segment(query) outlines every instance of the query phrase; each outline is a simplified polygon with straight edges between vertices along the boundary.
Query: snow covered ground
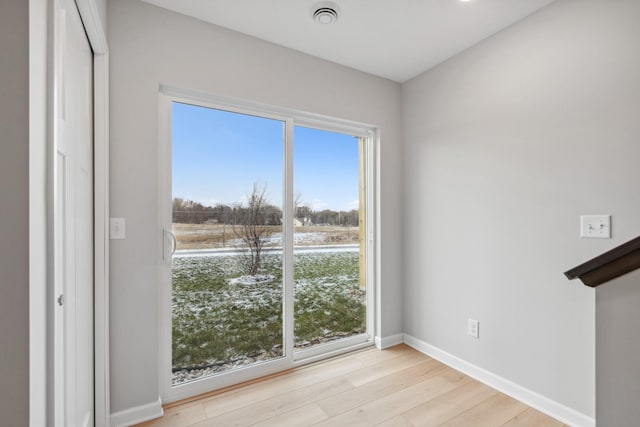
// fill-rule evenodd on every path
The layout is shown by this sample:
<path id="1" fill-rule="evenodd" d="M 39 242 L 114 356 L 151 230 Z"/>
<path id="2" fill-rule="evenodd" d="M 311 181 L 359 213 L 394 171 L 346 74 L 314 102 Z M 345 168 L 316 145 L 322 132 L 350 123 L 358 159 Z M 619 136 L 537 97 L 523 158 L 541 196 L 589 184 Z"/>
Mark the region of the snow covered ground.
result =
<path id="1" fill-rule="evenodd" d="M 228 256 L 242 253 L 242 249 L 230 248 L 224 248 L 220 249 L 205 249 L 183 250 L 179 250 L 174 253 L 173 258 L 196 257 L 202 257 L 209 256 L 213 257 Z M 359 252 L 359 245 L 319 245 L 317 246 L 302 246 L 294 247 L 294 254 L 305 253 L 328 253 L 351 252 Z M 265 254 L 277 254 L 281 252 L 282 248 L 280 247 L 270 247 L 263 249 Z"/>
<path id="2" fill-rule="evenodd" d="M 266 251 L 263 260 L 263 282 L 251 284 L 241 283 L 237 280 L 243 273 L 238 251 L 214 250 L 180 251 L 173 258 L 173 348 L 174 384 L 191 381 L 200 377 L 282 356 L 282 259 L 280 251 Z M 297 247 L 294 254 L 295 334 L 296 347 L 304 347 L 350 336 L 365 332 L 365 293 L 359 287 L 358 245 Z"/>

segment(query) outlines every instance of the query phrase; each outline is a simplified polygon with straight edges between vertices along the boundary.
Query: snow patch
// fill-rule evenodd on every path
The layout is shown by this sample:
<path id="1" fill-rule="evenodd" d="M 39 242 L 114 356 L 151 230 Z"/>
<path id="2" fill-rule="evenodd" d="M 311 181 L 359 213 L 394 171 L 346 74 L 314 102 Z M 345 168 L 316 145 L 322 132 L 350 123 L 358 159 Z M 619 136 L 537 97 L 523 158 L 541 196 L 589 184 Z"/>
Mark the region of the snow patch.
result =
<path id="1" fill-rule="evenodd" d="M 269 283 L 274 280 L 275 276 L 268 274 L 259 274 L 255 275 L 246 275 L 235 278 L 229 280 L 229 284 L 253 285 Z"/>

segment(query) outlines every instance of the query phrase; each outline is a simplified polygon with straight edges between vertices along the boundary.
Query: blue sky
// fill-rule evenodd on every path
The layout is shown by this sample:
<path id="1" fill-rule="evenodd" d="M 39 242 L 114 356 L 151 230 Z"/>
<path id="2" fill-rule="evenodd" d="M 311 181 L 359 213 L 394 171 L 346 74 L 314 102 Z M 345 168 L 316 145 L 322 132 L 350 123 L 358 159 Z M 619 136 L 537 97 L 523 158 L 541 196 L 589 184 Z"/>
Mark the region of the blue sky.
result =
<path id="1" fill-rule="evenodd" d="M 231 204 L 241 202 L 251 190 L 254 182 L 267 186 L 267 193 L 270 203 L 282 206 L 283 164 L 283 134 L 284 124 L 280 121 L 177 103 L 172 104 L 172 176 L 173 196 L 213 206 L 218 203 Z M 294 192 L 301 195 L 301 204 L 316 209 L 349 210 L 358 208 L 358 148 L 357 139 L 348 135 L 295 126 L 294 131 Z"/>

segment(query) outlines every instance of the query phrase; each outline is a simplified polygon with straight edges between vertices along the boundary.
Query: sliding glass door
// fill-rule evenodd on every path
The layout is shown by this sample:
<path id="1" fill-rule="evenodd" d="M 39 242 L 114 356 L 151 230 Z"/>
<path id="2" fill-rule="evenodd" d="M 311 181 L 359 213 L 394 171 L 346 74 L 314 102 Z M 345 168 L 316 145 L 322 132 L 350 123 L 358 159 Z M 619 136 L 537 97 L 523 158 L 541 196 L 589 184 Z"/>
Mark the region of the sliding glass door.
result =
<path id="1" fill-rule="evenodd" d="M 365 334 L 367 330 L 365 240 L 366 224 L 364 220 L 366 205 L 364 154 L 364 139 L 347 134 L 296 125 L 294 129 L 294 154 L 293 158 L 294 176 L 294 284 L 295 306 L 294 328 L 296 356 L 319 354 L 331 347 L 340 346 L 345 339 Z"/>
<path id="2" fill-rule="evenodd" d="M 368 242 L 372 241 L 370 201 L 368 131 L 345 132 L 286 115 L 162 96 L 161 109 L 163 144 L 160 183 L 160 220 L 163 230 L 161 341 L 161 377 L 164 401 L 172 401 L 255 378 L 371 342 L 371 258 Z"/>
<path id="3" fill-rule="evenodd" d="M 176 251 L 172 258 L 172 383 L 176 385 L 221 373 L 245 368 L 284 356 L 283 327 L 282 195 L 284 123 L 278 120 L 174 102 L 172 108 L 172 232 L 176 240 Z"/>

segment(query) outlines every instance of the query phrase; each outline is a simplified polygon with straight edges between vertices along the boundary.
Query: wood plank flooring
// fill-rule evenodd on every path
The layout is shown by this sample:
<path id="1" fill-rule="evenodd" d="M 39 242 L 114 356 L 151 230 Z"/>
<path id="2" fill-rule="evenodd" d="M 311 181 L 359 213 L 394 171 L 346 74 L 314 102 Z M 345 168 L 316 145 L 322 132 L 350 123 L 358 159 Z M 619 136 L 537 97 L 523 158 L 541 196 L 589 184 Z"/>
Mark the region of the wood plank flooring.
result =
<path id="1" fill-rule="evenodd" d="M 320 427 L 367 426 L 401 427 L 412 426 L 563 427 L 563 424 L 405 345 L 400 345 L 383 351 L 372 348 L 311 365 L 193 400 L 165 406 L 164 417 L 137 425 L 141 427 L 176 427 L 271 426 L 283 427 L 316 426 Z"/>

